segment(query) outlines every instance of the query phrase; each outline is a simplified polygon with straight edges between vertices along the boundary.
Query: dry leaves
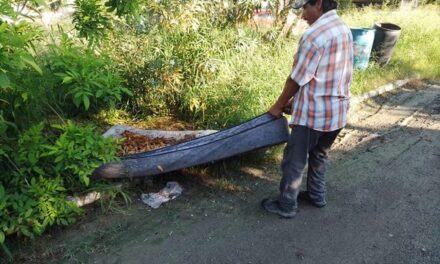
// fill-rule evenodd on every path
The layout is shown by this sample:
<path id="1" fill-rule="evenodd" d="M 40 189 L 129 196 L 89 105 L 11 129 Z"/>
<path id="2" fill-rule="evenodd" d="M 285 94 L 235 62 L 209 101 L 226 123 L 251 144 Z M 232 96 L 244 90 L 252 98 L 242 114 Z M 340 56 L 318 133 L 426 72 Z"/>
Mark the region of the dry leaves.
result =
<path id="1" fill-rule="evenodd" d="M 196 137 L 193 135 L 186 135 L 183 139 L 179 140 L 171 138 L 157 137 L 152 137 L 144 135 L 141 135 L 125 130 L 122 134 L 123 141 L 118 152 L 118 156 L 123 156 L 133 154 L 145 152 L 164 147 L 166 146 L 178 144 L 183 142 L 190 141 Z"/>

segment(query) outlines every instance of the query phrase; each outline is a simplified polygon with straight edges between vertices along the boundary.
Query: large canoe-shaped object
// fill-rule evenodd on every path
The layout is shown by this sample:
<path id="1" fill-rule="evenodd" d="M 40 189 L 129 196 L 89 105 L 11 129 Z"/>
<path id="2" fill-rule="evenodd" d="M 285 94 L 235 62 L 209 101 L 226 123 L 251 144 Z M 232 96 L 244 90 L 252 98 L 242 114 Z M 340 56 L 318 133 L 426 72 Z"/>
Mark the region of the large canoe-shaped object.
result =
<path id="1" fill-rule="evenodd" d="M 92 178 L 110 178 L 141 177 L 160 174 L 173 171 L 222 159 L 261 148 L 286 142 L 289 134 L 287 120 L 283 117 L 277 119 L 266 113 L 248 121 L 228 129 L 202 136 L 186 142 L 161 148 L 147 152 L 121 157 L 119 161 L 104 164 L 94 171 Z"/>

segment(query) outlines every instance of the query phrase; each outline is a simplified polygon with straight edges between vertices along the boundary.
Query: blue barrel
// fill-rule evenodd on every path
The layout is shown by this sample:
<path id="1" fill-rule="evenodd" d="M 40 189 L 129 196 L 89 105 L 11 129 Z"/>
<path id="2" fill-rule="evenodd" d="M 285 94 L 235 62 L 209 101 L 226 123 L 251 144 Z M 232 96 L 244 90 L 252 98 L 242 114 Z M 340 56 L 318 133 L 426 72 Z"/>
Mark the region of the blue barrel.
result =
<path id="1" fill-rule="evenodd" d="M 353 41 L 354 63 L 354 67 L 360 69 L 365 70 L 368 66 L 369 59 L 370 57 L 375 35 L 375 29 L 369 28 L 350 28 L 353 36 Z"/>

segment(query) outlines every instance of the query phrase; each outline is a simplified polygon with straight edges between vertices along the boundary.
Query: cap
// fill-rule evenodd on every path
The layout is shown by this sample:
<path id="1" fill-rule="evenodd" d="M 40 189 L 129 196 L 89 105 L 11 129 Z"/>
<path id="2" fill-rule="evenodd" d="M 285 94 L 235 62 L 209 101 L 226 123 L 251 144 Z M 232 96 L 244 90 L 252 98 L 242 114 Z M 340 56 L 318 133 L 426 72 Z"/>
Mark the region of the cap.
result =
<path id="1" fill-rule="evenodd" d="M 293 9 L 299 9 L 301 8 L 311 0 L 298 0 L 293 4 L 292 8 L 293 6 Z"/>

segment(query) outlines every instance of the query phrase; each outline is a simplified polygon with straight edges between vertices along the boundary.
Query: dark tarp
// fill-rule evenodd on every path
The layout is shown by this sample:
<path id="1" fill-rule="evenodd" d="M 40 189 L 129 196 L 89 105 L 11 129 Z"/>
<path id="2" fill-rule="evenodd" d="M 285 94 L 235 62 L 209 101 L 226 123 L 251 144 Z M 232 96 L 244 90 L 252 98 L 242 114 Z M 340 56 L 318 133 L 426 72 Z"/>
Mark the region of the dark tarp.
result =
<path id="1" fill-rule="evenodd" d="M 204 136 L 182 143 L 142 153 L 122 157 L 119 161 L 104 164 L 96 169 L 92 177 L 93 179 L 102 178 L 140 177 L 165 173 L 226 158 L 253 150 L 286 142 L 288 138 L 288 125 L 285 116 L 277 119 L 267 113 L 228 129 Z"/>

